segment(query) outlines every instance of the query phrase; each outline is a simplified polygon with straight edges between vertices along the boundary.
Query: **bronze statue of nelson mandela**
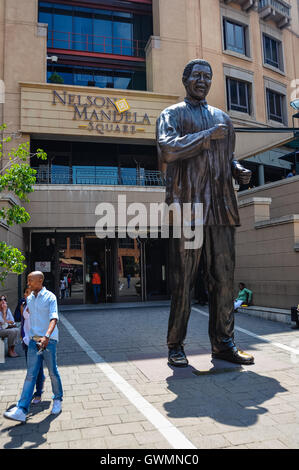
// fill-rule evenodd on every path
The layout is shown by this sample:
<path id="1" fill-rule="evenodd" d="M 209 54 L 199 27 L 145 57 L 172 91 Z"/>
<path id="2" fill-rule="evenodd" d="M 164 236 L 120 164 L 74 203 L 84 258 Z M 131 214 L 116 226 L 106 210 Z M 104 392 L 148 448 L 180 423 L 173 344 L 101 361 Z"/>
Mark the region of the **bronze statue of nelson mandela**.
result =
<path id="1" fill-rule="evenodd" d="M 239 225 L 238 209 L 233 184 L 233 178 L 244 184 L 249 183 L 252 173 L 234 160 L 235 135 L 233 125 L 229 116 L 221 110 L 208 105 L 206 99 L 212 80 L 212 69 L 209 63 L 199 59 L 189 62 L 185 67 L 182 80 L 186 90 L 186 97 L 183 102 L 166 108 L 157 119 L 157 142 L 159 158 L 167 164 L 166 177 L 166 204 L 203 203 L 203 246 L 197 249 L 186 249 L 184 235 L 179 238 L 170 237 L 172 288 L 171 304 L 167 340 L 169 350 L 168 363 L 174 366 L 187 366 L 188 362 L 184 350 L 184 341 L 191 309 L 191 291 L 196 280 L 199 262 L 202 256 L 209 298 L 209 333 L 212 349 L 212 357 L 240 364 L 253 364 L 254 358 L 238 349 L 234 342 L 234 324 L 233 287 L 235 260 L 235 227 Z"/>

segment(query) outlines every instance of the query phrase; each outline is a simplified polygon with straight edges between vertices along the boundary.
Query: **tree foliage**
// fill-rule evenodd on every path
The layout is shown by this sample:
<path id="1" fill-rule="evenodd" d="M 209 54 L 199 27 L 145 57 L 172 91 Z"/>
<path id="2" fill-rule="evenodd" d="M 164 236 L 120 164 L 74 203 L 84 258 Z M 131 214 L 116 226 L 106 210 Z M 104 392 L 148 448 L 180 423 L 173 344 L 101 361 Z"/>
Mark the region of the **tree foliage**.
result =
<path id="1" fill-rule="evenodd" d="M 7 226 L 12 226 L 16 224 L 24 224 L 30 220 L 30 216 L 23 206 L 18 203 L 10 207 L 4 207 L 1 201 L 3 195 L 13 195 L 17 196 L 17 200 L 23 202 L 29 202 L 28 194 L 34 191 L 33 186 L 36 181 L 35 175 L 36 171 L 28 163 L 29 159 L 35 156 L 44 160 L 48 157 L 42 149 L 37 149 L 36 153 L 32 154 L 30 152 L 29 142 L 22 143 L 13 148 L 5 155 L 3 152 L 4 144 L 13 140 L 13 135 L 0 139 L 0 222 Z M 24 255 L 16 248 L 7 244 L 3 241 L 0 241 L 0 282 L 3 286 L 4 281 L 9 273 L 21 274 L 26 268 Z M 6 129 L 6 124 L 0 125 L 0 134 Z"/>

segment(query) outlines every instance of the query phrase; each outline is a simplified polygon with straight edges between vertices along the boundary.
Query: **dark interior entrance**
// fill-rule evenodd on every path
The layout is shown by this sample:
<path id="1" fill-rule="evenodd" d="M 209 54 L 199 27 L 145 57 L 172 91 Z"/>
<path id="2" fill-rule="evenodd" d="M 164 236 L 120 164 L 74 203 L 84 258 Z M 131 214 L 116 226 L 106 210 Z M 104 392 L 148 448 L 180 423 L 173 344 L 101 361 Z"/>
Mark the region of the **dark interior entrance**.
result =
<path id="1" fill-rule="evenodd" d="M 169 289 L 168 280 L 168 240 L 164 239 L 145 239 L 145 257 L 146 271 L 145 276 L 146 296 L 146 300 L 164 299 L 169 297 L 168 294 Z"/>
<path id="2" fill-rule="evenodd" d="M 85 303 L 100 303 L 111 302 L 114 297 L 114 260 L 113 241 L 109 239 L 104 239 L 102 240 L 94 236 L 87 236 L 85 239 L 86 268 L 85 269 Z M 95 292 L 92 282 L 93 278 L 93 274 L 97 271 L 100 276 L 101 282 L 99 292 Z"/>

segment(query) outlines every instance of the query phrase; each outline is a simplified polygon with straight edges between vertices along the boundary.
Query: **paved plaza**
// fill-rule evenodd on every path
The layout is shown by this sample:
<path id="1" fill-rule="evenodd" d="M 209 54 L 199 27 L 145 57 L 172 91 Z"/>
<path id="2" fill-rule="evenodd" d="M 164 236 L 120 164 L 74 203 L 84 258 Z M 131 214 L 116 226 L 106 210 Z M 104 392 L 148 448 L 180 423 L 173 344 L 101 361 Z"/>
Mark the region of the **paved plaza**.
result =
<path id="1" fill-rule="evenodd" d="M 45 391 L 41 405 L 32 405 L 26 425 L 3 419 L 3 412 L 16 403 L 21 391 L 26 371 L 24 352 L 19 344 L 16 349 L 21 356 L 15 359 L 7 358 L 5 364 L 0 364 L 0 448 L 11 449 L 27 448 L 56 449 L 94 448 L 99 449 L 172 449 L 176 448 L 219 449 L 290 449 L 299 448 L 299 354 L 299 330 L 291 330 L 289 325 L 252 317 L 242 313 L 236 314 L 236 342 L 239 347 L 254 354 L 255 365 L 239 367 L 222 361 L 211 361 L 208 333 L 208 308 L 194 305 L 189 324 L 185 349 L 190 364 L 188 368 L 174 369 L 167 365 L 167 350 L 165 342 L 169 310 L 168 304 L 136 306 L 109 306 L 99 309 L 84 306 L 62 311 L 59 326 L 58 364 L 64 389 L 63 412 L 57 417 L 50 415 L 52 405 L 50 380 L 46 369 Z"/>

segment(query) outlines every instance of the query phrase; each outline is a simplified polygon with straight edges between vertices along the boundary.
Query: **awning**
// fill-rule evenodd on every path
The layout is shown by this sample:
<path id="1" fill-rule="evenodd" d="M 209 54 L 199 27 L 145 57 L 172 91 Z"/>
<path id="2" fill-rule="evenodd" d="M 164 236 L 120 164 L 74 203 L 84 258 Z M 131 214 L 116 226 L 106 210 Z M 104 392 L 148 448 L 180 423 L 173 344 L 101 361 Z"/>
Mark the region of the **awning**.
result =
<path id="1" fill-rule="evenodd" d="M 279 146 L 283 145 L 294 139 L 294 133 L 289 131 L 289 129 L 282 128 L 281 130 L 266 128 L 253 129 L 247 128 L 236 128 L 236 138 L 235 159 L 240 160 L 245 159 Z"/>
<path id="2" fill-rule="evenodd" d="M 75 259 L 70 259 L 72 258 L 66 259 L 60 258 L 59 261 L 64 264 L 67 265 L 83 265 L 83 262 Z"/>

